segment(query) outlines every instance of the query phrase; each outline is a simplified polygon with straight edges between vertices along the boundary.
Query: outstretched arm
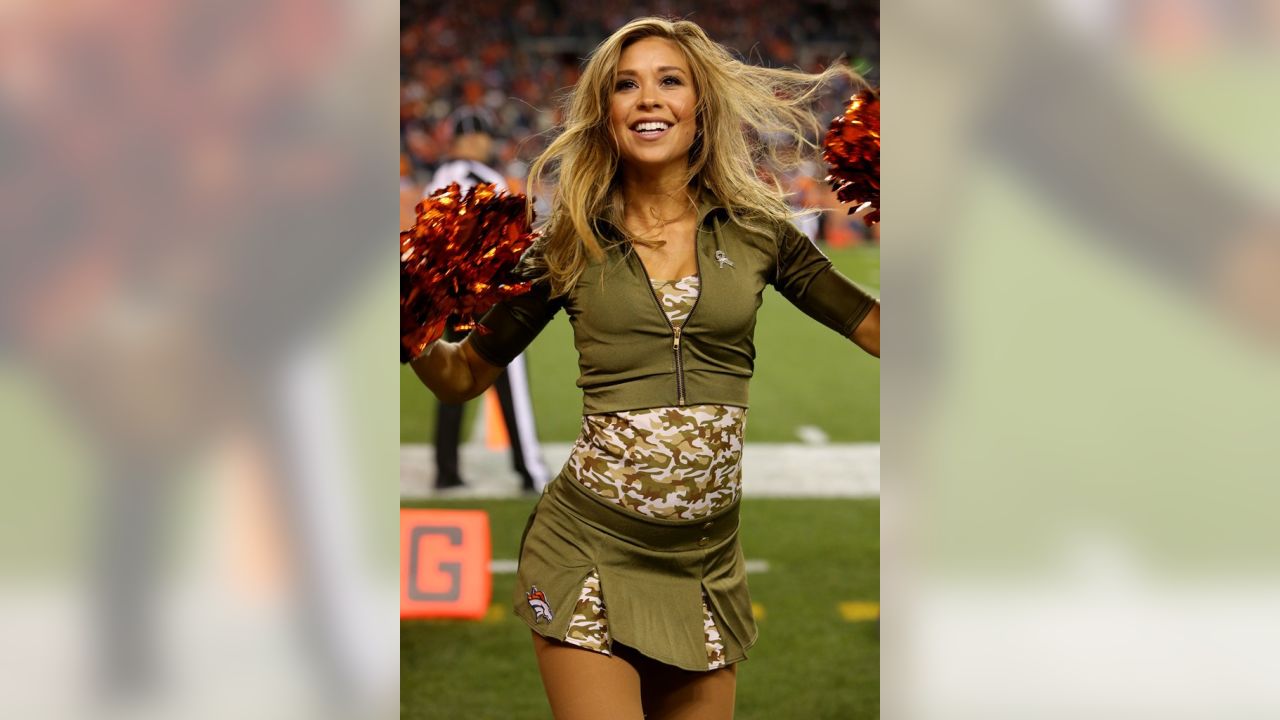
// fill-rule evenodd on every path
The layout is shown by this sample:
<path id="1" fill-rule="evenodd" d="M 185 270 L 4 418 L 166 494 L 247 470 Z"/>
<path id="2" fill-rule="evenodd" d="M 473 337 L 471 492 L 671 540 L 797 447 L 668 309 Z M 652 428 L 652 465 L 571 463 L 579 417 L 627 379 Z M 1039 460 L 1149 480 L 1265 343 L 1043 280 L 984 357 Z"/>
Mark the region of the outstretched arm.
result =
<path id="1" fill-rule="evenodd" d="M 482 359 L 472 347 L 469 336 L 458 343 L 439 340 L 430 344 L 425 351 L 411 362 L 414 372 L 441 402 L 460 403 L 478 396 L 491 386 L 503 369 Z"/>
<path id="2" fill-rule="evenodd" d="M 880 305 L 878 301 L 858 325 L 850 336 L 851 340 L 865 351 L 878 358 L 880 357 Z"/>
<path id="3" fill-rule="evenodd" d="M 773 283 L 780 293 L 806 314 L 845 337 L 849 338 L 871 355 L 879 358 L 879 302 L 834 268 L 831 262 L 807 237 L 790 223 L 782 228 L 779 241 L 778 271 Z"/>

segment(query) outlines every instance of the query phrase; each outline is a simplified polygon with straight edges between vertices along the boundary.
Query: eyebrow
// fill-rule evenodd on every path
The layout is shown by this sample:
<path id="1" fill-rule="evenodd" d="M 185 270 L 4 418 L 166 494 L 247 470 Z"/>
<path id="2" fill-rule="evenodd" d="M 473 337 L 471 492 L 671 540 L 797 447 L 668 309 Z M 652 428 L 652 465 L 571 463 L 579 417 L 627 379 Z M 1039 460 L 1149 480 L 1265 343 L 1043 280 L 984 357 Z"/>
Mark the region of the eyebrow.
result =
<path id="1" fill-rule="evenodd" d="M 684 74 L 685 72 L 682 68 L 674 66 L 662 66 L 657 69 L 658 72 L 664 72 L 675 71 Z M 617 71 L 616 75 L 639 75 L 637 71 L 629 69 L 625 69 Z"/>

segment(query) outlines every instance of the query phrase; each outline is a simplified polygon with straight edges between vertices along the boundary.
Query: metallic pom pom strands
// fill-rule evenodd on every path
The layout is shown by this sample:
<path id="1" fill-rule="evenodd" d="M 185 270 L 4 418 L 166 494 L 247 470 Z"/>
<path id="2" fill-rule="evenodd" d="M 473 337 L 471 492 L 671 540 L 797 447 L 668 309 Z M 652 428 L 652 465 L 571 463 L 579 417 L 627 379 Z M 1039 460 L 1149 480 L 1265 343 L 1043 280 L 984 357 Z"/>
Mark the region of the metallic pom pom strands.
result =
<path id="1" fill-rule="evenodd" d="M 851 214 L 868 207 L 872 210 L 862 217 L 867 226 L 880 221 L 879 161 L 880 157 L 879 102 L 878 93 L 868 88 L 861 91 L 851 99 L 843 115 L 834 118 L 824 139 L 824 157 L 831 173 L 827 177 L 841 202 L 854 204 L 849 210 Z"/>
<path id="2" fill-rule="evenodd" d="M 463 194 L 456 182 L 434 192 L 416 207 L 417 219 L 412 229 L 401 233 L 401 363 L 409 362 L 442 335 L 450 317 L 456 317 L 455 331 L 473 329 L 476 320 L 500 300 L 527 292 L 532 284 L 522 280 L 513 272 L 522 254 L 536 238 L 525 215 L 526 197 L 496 192 L 491 184 L 479 184 Z"/>

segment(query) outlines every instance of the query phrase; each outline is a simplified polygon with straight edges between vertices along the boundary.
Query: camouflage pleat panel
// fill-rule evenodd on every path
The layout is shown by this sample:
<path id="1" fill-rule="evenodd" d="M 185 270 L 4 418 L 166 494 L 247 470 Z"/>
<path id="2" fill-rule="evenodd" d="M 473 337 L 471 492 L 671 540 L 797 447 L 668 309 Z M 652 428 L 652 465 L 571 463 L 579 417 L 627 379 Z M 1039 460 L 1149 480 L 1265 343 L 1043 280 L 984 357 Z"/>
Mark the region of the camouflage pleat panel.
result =
<path id="1" fill-rule="evenodd" d="M 704 631 L 709 670 L 725 667 L 724 650 L 723 643 L 704 593 L 702 601 L 704 616 Z"/>
<path id="2" fill-rule="evenodd" d="M 565 643 L 610 656 L 610 641 L 606 609 L 600 587 L 599 575 L 593 570 L 585 581 L 564 639 Z M 725 667 L 723 642 L 704 593 L 702 601 L 704 621 L 704 638 L 707 654 L 708 670 Z"/>
<path id="3" fill-rule="evenodd" d="M 575 606 L 573 615 L 570 621 L 564 642 L 590 650 L 609 655 L 609 637 L 607 617 L 602 598 L 598 574 L 593 570 L 586 580 Z"/>
<path id="4" fill-rule="evenodd" d="M 582 484 L 602 498 L 642 515 L 667 519 L 698 519 L 734 503 L 741 494 L 741 458 L 746 418 L 746 408 L 716 405 L 696 405 L 685 407 L 666 407 L 584 416 L 582 430 L 569 459 L 570 469 Z M 695 276 L 676 281 L 654 281 L 654 288 L 674 326 L 682 325 L 698 298 L 699 279 Z"/>

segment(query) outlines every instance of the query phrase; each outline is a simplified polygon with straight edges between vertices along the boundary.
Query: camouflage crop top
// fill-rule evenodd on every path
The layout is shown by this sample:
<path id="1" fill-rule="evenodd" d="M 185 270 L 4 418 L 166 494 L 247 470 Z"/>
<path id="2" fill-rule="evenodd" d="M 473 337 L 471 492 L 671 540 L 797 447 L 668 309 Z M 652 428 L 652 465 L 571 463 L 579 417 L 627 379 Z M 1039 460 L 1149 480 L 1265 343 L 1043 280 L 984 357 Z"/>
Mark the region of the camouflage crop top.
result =
<path id="1" fill-rule="evenodd" d="M 697 519 L 732 504 L 741 494 L 741 458 L 747 408 L 704 404 L 681 407 L 663 407 L 584 416 L 582 430 L 569 459 L 569 467 L 581 483 L 599 496 L 633 512 L 665 519 Z M 680 327 L 688 316 L 698 296 L 700 285 L 697 275 L 674 281 L 650 281 L 672 325 Z"/>

